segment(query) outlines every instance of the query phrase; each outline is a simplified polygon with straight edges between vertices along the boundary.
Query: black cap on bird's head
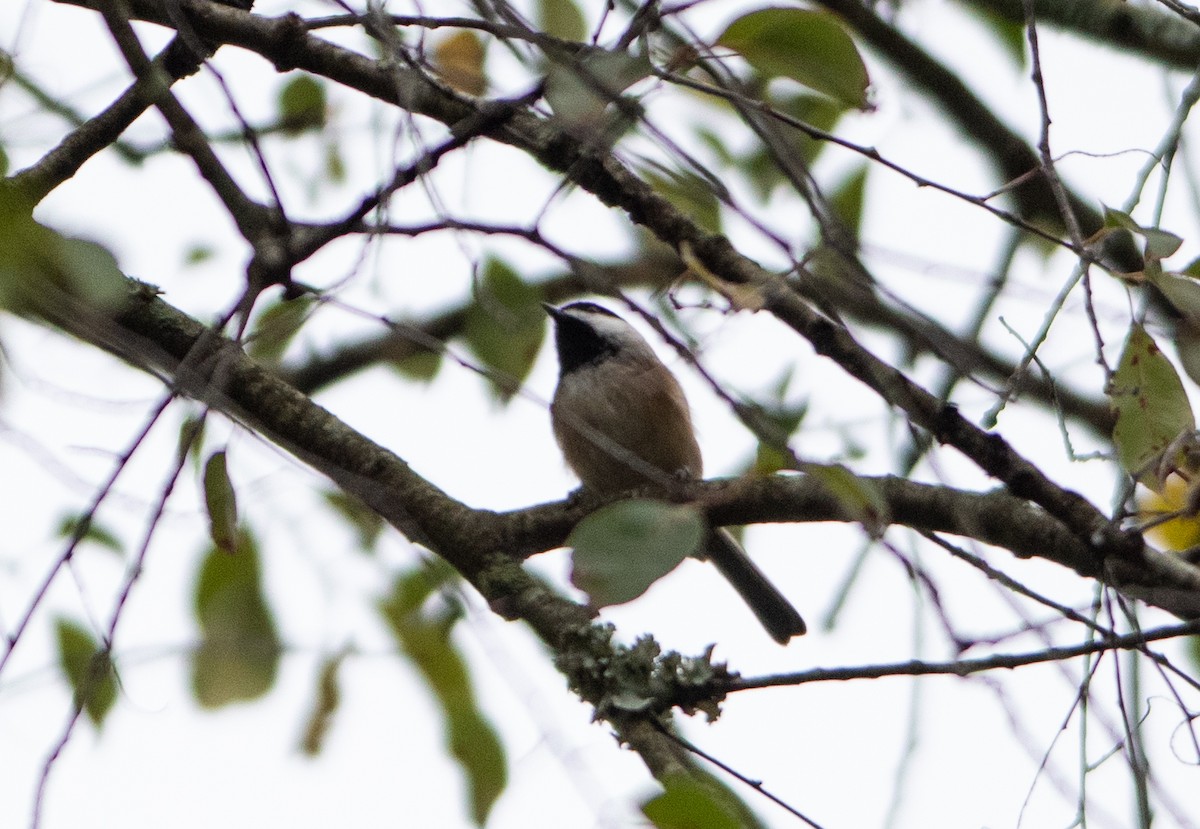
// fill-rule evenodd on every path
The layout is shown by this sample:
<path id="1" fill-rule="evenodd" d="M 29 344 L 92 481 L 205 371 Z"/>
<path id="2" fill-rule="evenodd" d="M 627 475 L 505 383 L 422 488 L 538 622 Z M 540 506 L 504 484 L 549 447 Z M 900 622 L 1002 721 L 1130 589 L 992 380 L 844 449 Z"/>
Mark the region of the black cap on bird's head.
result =
<path id="1" fill-rule="evenodd" d="M 616 313 L 596 303 L 588 301 L 575 301 L 559 307 L 548 303 L 542 303 L 548 314 L 553 318 L 557 320 L 567 317 L 577 317 L 592 314 L 598 314 L 617 319 L 621 319 Z"/>
<path id="2" fill-rule="evenodd" d="M 579 301 L 559 307 L 546 303 L 542 304 L 555 323 L 555 342 L 560 364 L 560 374 L 565 375 L 582 367 L 600 362 L 617 353 L 621 346 L 632 337 L 640 341 L 641 337 L 615 313 L 593 302 Z"/>

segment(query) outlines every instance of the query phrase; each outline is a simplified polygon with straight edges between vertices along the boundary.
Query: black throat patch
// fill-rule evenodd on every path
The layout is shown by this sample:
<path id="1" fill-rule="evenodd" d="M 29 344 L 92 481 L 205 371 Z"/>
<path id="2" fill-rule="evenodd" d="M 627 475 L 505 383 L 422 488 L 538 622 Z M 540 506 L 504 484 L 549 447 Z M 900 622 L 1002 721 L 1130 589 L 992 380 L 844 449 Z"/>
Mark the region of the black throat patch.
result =
<path id="1" fill-rule="evenodd" d="M 566 314 L 554 315 L 555 327 L 555 341 L 560 364 L 560 374 L 565 375 L 585 366 L 594 364 L 614 355 L 617 350 L 616 344 L 599 333 L 587 322 Z M 615 317 L 615 315 L 599 306 L 592 306 L 589 302 L 591 308 Z M 585 305 L 577 302 L 576 306 Z"/>

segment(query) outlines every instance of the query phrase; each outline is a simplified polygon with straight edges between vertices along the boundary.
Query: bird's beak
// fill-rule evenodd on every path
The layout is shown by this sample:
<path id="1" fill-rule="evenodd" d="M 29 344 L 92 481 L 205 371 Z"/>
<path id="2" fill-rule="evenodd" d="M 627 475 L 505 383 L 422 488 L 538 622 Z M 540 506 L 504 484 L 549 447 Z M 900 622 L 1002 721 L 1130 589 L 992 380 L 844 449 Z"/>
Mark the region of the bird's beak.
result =
<path id="1" fill-rule="evenodd" d="M 559 308 L 549 303 L 542 302 L 542 306 L 550 317 L 556 321 L 564 317 L 565 315 Z"/>

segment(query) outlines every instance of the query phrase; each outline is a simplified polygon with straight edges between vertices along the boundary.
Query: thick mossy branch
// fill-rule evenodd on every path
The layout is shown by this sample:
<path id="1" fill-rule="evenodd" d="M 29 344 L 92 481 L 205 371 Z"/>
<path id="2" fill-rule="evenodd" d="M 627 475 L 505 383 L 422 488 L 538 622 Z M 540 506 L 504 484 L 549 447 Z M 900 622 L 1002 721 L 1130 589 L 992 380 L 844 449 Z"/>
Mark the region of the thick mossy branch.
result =
<path id="1" fill-rule="evenodd" d="M 611 631 L 593 624 L 589 610 L 561 595 L 520 566 L 522 557 L 560 544 L 574 524 L 594 506 L 580 499 L 503 514 L 469 508 L 418 475 L 400 458 L 361 435 L 246 355 L 240 348 L 163 301 L 151 287 L 131 282 L 127 301 L 109 310 L 65 309 L 51 321 L 75 335 L 161 377 L 178 392 L 202 401 L 282 446 L 373 507 L 402 532 L 441 555 L 479 589 L 495 611 L 508 618 L 525 620 L 551 649 L 572 686 L 643 760 L 659 779 L 690 772 L 691 758 L 663 729 L 662 718 L 672 705 L 715 716 L 722 697 L 717 680 L 730 675 L 705 656 L 693 658 L 661 653 L 650 639 L 628 648 L 611 643 Z M 1087 544 L 1049 514 L 1010 493 L 966 493 L 894 479 L 868 479 L 887 502 L 889 519 L 918 529 L 964 535 L 1011 549 L 1018 556 L 1044 556 L 1089 577 L 1103 579 L 1180 615 L 1200 616 L 1200 571 L 1175 558 L 1147 551 L 1114 562 L 1103 554 L 1104 545 Z M 715 522 L 849 520 L 844 507 L 818 484 L 806 477 L 775 477 L 728 483 L 699 484 L 694 491 Z"/>

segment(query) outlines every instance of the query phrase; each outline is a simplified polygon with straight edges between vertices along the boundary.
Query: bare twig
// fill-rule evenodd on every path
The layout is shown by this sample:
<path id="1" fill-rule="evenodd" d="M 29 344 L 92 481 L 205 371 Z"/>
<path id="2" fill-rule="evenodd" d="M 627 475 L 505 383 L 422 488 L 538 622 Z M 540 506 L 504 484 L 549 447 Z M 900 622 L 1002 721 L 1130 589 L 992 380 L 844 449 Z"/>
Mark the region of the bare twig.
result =
<path id="1" fill-rule="evenodd" d="M 897 663 L 836 668 L 817 668 L 805 671 L 760 677 L 732 678 L 723 683 L 723 689 L 730 692 L 772 687 L 793 686 L 812 682 L 843 681 L 903 676 L 943 675 L 964 677 L 975 673 L 998 670 L 1009 670 L 1030 665 L 1059 661 L 1118 650 L 1141 650 L 1147 643 L 1200 633 L 1200 620 L 1121 636 L 1099 638 L 1076 645 L 1045 648 L 1025 653 L 1002 654 L 976 659 L 959 659 L 947 662 L 926 662 L 915 660 Z"/>

